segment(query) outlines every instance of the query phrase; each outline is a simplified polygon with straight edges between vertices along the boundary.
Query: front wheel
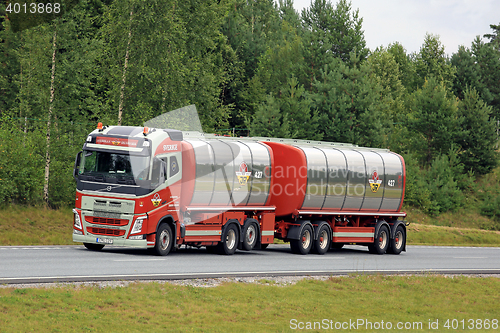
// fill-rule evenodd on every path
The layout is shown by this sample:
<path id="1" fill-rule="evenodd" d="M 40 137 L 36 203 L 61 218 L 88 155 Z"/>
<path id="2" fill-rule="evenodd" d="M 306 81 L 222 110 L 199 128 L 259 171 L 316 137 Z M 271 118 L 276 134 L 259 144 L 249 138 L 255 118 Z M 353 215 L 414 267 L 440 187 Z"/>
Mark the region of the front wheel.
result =
<path id="1" fill-rule="evenodd" d="M 234 254 L 237 248 L 239 240 L 238 234 L 238 230 L 234 224 L 231 224 L 225 228 L 222 236 L 221 241 L 218 245 L 219 254 L 230 255 Z"/>
<path id="2" fill-rule="evenodd" d="M 400 224 L 396 229 L 395 233 L 394 238 L 390 240 L 390 243 L 389 252 L 393 254 L 399 255 L 402 251 L 405 246 L 406 242 L 406 233 L 404 229 Z"/>
<path id="3" fill-rule="evenodd" d="M 377 234 L 376 234 L 374 239 L 374 243 L 368 246 L 369 250 L 370 253 L 379 254 L 385 254 L 388 248 L 389 244 L 389 230 L 386 225 L 382 225 L 378 230 Z"/>
<path id="4" fill-rule="evenodd" d="M 299 238 L 298 240 L 290 240 L 290 245 L 292 252 L 292 253 L 305 255 L 309 253 L 312 247 L 313 242 L 312 229 L 310 225 L 305 225 L 302 229 L 300 233 Z"/>
<path id="5" fill-rule="evenodd" d="M 155 247 L 154 248 L 157 255 L 162 256 L 166 256 L 170 251 L 173 245 L 173 235 L 171 227 L 165 223 L 160 225 L 157 232 L 156 237 Z"/>
<path id="6" fill-rule="evenodd" d="M 83 243 L 84 246 L 88 249 L 94 251 L 99 251 L 103 249 L 104 247 L 105 246 L 101 244 L 89 243 Z"/>

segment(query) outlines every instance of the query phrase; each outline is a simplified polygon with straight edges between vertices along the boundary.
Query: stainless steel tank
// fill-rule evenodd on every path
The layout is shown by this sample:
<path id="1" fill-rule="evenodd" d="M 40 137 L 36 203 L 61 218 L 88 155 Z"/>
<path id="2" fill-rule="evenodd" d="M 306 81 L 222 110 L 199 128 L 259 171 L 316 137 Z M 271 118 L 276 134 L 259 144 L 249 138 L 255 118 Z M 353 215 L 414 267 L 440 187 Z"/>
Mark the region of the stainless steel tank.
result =
<path id="1" fill-rule="evenodd" d="M 190 205 L 211 206 L 231 206 L 264 205 L 269 194 L 270 184 L 271 157 L 268 147 L 256 141 L 245 141 L 222 139 L 206 139 L 190 139 L 184 140 L 193 147 L 196 164 L 196 171 L 194 190 Z"/>
<path id="2" fill-rule="evenodd" d="M 311 145 L 293 145 L 304 152 L 307 162 L 307 183 L 306 192 L 301 209 L 345 211 L 399 211 L 403 199 L 404 179 L 404 163 L 402 157 L 387 150 L 382 149 L 334 147 Z"/>

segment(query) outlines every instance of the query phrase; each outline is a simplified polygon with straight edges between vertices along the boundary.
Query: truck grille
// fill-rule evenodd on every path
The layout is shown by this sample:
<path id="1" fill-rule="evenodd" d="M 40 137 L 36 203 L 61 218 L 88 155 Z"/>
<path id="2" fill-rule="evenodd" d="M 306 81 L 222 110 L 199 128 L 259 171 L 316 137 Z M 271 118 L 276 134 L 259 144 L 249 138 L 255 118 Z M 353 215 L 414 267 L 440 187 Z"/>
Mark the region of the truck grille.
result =
<path id="1" fill-rule="evenodd" d="M 102 228 L 92 227 L 87 227 L 87 232 L 90 233 L 98 235 L 113 236 L 122 236 L 125 234 L 125 230 L 113 229 Z"/>
<path id="2" fill-rule="evenodd" d="M 96 224 L 106 225 L 123 226 L 127 225 L 129 221 L 126 219 L 122 219 L 108 218 L 92 216 L 85 216 L 85 221 L 89 223 Z"/>

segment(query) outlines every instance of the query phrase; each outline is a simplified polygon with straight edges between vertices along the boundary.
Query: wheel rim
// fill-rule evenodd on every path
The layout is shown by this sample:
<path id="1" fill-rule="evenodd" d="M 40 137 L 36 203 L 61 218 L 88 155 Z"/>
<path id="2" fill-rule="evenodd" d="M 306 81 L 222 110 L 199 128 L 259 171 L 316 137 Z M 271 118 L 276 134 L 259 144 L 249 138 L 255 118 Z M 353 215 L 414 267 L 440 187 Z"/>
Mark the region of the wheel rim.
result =
<path id="1" fill-rule="evenodd" d="M 382 230 L 379 235 L 379 247 L 380 249 L 384 249 L 386 247 L 387 243 L 387 234 L 386 230 Z"/>
<path id="2" fill-rule="evenodd" d="M 168 248 L 170 241 L 170 236 L 167 230 L 163 230 L 160 235 L 160 246 L 162 250 L 166 250 Z"/>
<path id="3" fill-rule="evenodd" d="M 403 241 L 403 235 L 401 231 L 397 231 L 395 237 L 395 246 L 398 250 L 399 249 L 402 247 Z"/>
<path id="4" fill-rule="evenodd" d="M 309 230 L 305 230 L 303 235 L 302 238 L 302 246 L 305 250 L 306 249 L 309 247 L 311 240 L 311 235 Z"/>
<path id="5" fill-rule="evenodd" d="M 321 234 L 320 235 L 320 244 L 319 244 L 321 249 L 325 249 L 328 244 L 328 232 L 326 230 L 322 230 Z"/>
<path id="6" fill-rule="evenodd" d="M 249 244 L 253 244 L 256 238 L 256 234 L 255 227 L 254 225 L 250 225 L 248 228 L 245 237 L 246 235 L 246 242 Z"/>
<path id="7" fill-rule="evenodd" d="M 234 230 L 232 229 L 230 229 L 226 237 L 226 245 L 228 249 L 232 249 L 235 246 L 236 242 L 236 234 Z"/>

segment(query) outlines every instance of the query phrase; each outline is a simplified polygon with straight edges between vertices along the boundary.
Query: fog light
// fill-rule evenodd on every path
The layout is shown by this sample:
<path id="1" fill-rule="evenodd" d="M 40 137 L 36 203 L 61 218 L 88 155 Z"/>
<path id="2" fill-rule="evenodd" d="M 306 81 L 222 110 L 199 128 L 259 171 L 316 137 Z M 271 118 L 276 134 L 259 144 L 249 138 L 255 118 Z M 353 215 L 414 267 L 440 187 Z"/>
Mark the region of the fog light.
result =
<path id="1" fill-rule="evenodd" d="M 130 236 L 129 239 L 132 240 L 141 240 L 143 239 L 143 235 L 138 235 L 136 236 Z"/>
<path id="2" fill-rule="evenodd" d="M 83 232 L 79 230 L 74 229 L 73 232 L 73 234 L 78 235 L 83 235 Z"/>

